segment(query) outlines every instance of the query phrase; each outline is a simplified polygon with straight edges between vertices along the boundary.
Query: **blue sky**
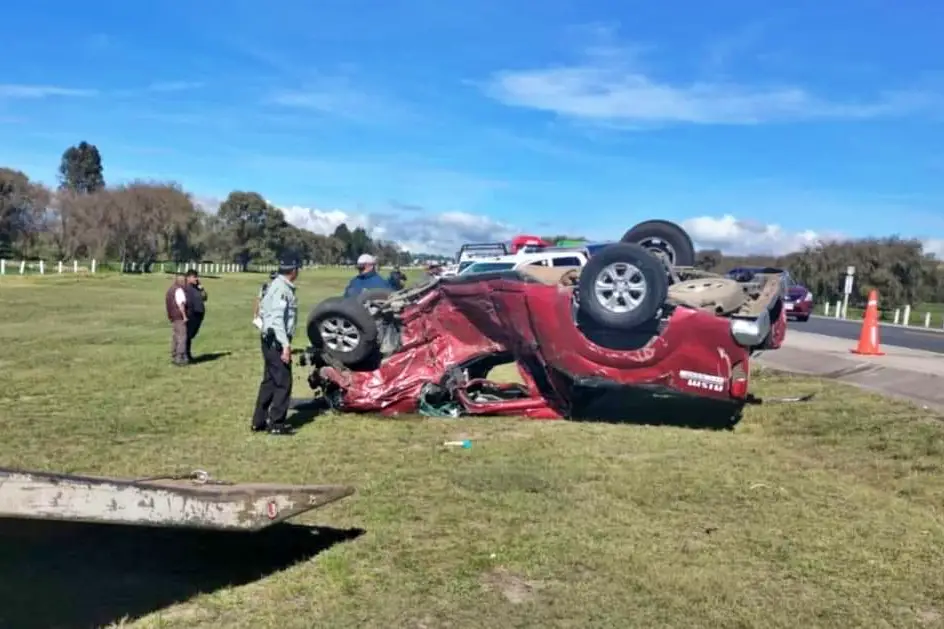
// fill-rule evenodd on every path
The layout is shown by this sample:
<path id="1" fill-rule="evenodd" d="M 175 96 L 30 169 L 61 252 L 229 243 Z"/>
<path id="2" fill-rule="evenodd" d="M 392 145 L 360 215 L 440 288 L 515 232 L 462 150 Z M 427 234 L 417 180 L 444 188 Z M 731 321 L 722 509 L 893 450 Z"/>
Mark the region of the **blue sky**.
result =
<path id="1" fill-rule="evenodd" d="M 475 4 L 434 0 L 223 1 L 130 3 L 106 0 L 90 5 L 37 0 L 7 8 L 6 49 L 0 61 L 0 163 L 23 169 L 32 177 L 53 182 L 59 157 L 66 146 L 85 139 L 100 146 L 109 182 L 141 178 L 175 179 L 200 198 L 219 199 L 235 188 L 259 190 L 299 224 L 326 231 L 343 219 L 417 248 L 453 250 L 458 240 L 526 232 L 564 232 L 598 238 L 617 237 L 634 222 L 655 216 L 684 222 L 700 244 L 733 250 L 782 251 L 827 234 L 918 236 L 944 251 L 944 43 L 944 4 L 871 0 L 785 3 L 737 1 L 640 3 L 593 0 L 478 0 Z"/>

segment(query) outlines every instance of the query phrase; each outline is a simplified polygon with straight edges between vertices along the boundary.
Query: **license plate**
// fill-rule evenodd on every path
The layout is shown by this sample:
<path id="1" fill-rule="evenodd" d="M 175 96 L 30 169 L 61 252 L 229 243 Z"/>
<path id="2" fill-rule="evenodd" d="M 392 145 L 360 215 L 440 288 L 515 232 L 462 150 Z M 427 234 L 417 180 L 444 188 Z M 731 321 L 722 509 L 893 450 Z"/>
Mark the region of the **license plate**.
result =
<path id="1" fill-rule="evenodd" d="M 786 310 L 793 310 L 794 308 L 794 304 L 792 303 L 785 303 L 784 305 Z"/>

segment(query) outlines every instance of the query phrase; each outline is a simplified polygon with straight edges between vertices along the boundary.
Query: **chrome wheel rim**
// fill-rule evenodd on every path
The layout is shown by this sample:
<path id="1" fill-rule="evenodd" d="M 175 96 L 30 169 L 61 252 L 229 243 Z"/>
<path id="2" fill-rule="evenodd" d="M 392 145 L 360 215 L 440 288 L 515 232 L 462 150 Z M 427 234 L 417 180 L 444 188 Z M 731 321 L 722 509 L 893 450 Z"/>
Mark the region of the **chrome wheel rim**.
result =
<path id="1" fill-rule="evenodd" d="M 333 351 L 344 353 L 351 352 L 358 346 L 361 337 L 360 332 L 356 326 L 344 317 L 331 317 L 323 320 L 319 325 L 319 332 L 327 348 Z"/>
<path id="2" fill-rule="evenodd" d="M 646 297 L 648 290 L 646 279 L 640 270 L 634 265 L 624 262 L 616 262 L 605 267 L 598 273 L 594 283 L 594 295 L 601 306 L 613 313 L 628 313 L 638 308 Z"/>

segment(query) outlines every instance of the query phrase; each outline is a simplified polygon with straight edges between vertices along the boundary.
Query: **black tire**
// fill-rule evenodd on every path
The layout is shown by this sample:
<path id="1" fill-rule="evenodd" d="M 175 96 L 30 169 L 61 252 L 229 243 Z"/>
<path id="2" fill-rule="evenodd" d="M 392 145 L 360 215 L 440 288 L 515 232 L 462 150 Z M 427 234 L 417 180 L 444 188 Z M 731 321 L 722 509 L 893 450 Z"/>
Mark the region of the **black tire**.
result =
<path id="1" fill-rule="evenodd" d="M 606 247 L 590 258 L 579 277 L 579 309 L 592 321 L 605 327 L 625 330 L 635 328 L 654 319 L 664 304 L 668 289 L 668 280 L 662 262 L 640 245 L 631 243 L 617 243 Z M 644 293 L 631 293 L 635 297 L 641 297 L 640 301 L 625 311 L 615 311 L 600 301 L 614 292 L 605 290 L 597 291 L 597 279 L 612 278 L 622 270 L 628 273 L 625 277 L 638 281 L 640 275 L 644 282 Z M 628 306 L 624 299 L 620 299 L 622 307 Z"/>
<path id="2" fill-rule="evenodd" d="M 672 222 L 659 219 L 654 219 L 637 224 L 625 233 L 620 242 L 638 244 L 651 251 L 656 252 L 662 251 L 666 253 L 672 265 L 677 266 L 695 266 L 695 251 L 693 241 L 687 232 L 680 226 Z"/>
<path id="3" fill-rule="evenodd" d="M 806 322 L 810 319 L 810 315 L 799 315 L 795 317 L 798 322 Z"/>
<path id="4" fill-rule="evenodd" d="M 346 367 L 357 366 L 375 354 L 379 350 L 377 341 L 378 331 L 376 323 L 368 310 L 356 299 L 349 299 L 334 297 L 322 301 L 310 313 L 307 324 L 307 333 L 312 346 L 318 351 L 329 355 Z M 337 342 L 336 338 L 324 339 L 323 328 L 326 324 L 336 329 L 350 331 L 346 338 L 351 339 L 356 335 L 353 346 L 343 351 Z"/>

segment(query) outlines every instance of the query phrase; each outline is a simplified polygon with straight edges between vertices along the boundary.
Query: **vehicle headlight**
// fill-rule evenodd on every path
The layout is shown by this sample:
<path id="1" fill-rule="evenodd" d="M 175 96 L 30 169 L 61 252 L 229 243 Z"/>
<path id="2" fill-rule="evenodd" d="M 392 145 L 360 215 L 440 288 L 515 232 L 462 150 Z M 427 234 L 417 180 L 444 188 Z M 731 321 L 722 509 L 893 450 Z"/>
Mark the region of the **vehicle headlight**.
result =
<path id="1" fill-rule="evenodd" d="M 802 301 L 807 302 L 809 302 L 813 300 L 813 296 L 811 292 L 807 292 L 803 298 Z"/>

